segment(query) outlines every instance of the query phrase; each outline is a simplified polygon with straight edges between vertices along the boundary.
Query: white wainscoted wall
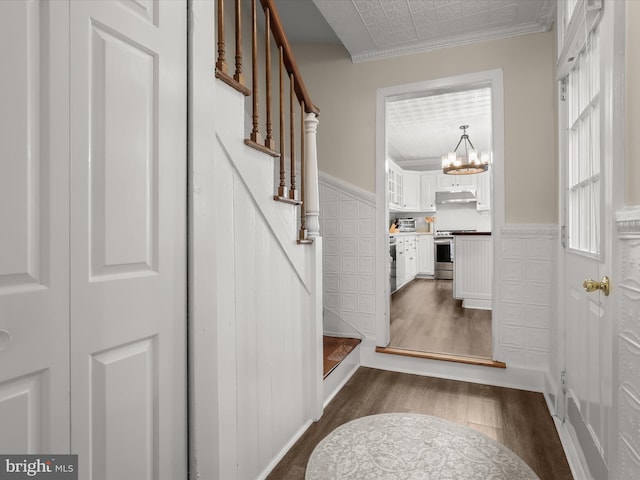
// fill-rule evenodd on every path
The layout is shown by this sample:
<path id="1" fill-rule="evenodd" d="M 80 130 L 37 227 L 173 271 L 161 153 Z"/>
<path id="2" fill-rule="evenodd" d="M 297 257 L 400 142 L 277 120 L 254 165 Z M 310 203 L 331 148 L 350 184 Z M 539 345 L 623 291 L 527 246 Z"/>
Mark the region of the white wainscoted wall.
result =
<path id="1" fill-rule="evenodd" d="M 264 478 L 308 426 L 321 415 L 323 398 L 320 287 L 320 254 L 323 239 L 317 237 L 312 245 L 297 245 L 297 207 L 272 200 L 275 190 L 273 182 L 274 159 L 244 144 L 244 96 L 213 77 L 214 60 L 210 46 L 214 43 L 214 2 L 193 2 L 193 21 L 192 92 L 197 101 L 192 103 L 190 148 L 192 161 L 190 318 L 191 393 L 190 397 L 191 469 L 194 478 L 247 479 Z"/>
<path id="2" fill-rule="evenodd" d="M 501 252 L 496 271 L 496 289 L 493 302 L 495 359 L 508 363 L 506 372 L 483 367 L 463 366 L 440 362 L 374 353 L 376 340 L 376 319 L 384 313 L 376 302 L 376 295 L 385 295 L 375 291 L 375 274 L 387 275 L 388 263 L 374 254 L 374 237 L 386 233 L 375 229 L 375 195 L 324 174 L 320 174 L 321 232 L 324 238 L 324 306 L 365 336 L 361 351 L 363 365 L 484 382 L 539 391 L 551 389 L 554 397 L 559 373 L 556 349 L 550 348 L 551 337 L 556 338 L 556 281 L 555 268 L 559 238 L 558 225 L 505 225 L 493 239 L 499 243 L 497 252 Z"/>
<path id="3" fill-rule="evenodd" d="M 618 466 L 618 479 L 640 479 L 640 209 L 620 212 L 617 217 L 617 227 L 620 244 L 619 258 L 617 268 L 620 278 L 618 285 L 620 296 L 618 335 L 618 345 L 613 347 L 618 353 L 618 372 L 617 401 L 619 415 L 617 433 L 619 461 Z"/>
<path id="4" fill-rule="evenodd" d="M 375 288 L 377 269 L 386 267 L 377 264 L 375 249 L 375 195 L 345 183 L 324 173 L 320 173 L 320 222 L 323 239 L 323 279 L 324 309 L 330 311 L 357 331 L 366 336 L 374 336 L 376 315 Z"/>
<path id="5" fill-rule="evenodd" d="M 497 317 L 496 330 L 494 337 L 496 344 L 494 351 L 496 357 L 510 366 L 537 369 L 545 372 L 550 366 L 557 367 L 557 358 L 550 358 L 556 350 L 550 348 L 550 337 L 556 323 L 551 320 L 555 318 L 557 282 L 556 268 L 559 237 L 557 225 L 507 225 L 502 228 L 501 257 L 497 274 L 500 285 L 494 313 Z"/>

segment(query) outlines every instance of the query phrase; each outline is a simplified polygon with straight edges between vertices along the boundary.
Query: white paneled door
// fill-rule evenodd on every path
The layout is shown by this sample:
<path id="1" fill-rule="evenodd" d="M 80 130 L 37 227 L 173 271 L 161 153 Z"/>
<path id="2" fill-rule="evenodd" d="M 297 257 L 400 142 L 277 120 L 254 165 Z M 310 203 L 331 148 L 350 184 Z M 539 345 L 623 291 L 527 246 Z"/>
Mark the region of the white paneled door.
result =
<path id="1" fill-rule="evenodd" d="M 592 28 L 581 47 L 573 57 L 573 64 L 563 79 L 564 100 L 561 104 L 562 157 L 564 220 L 566 239 L 562 256 L 564 281 L 560 294 L 564 302 L 564 336 L 565 374 L 562 378 L 563 399 L 561 413 L 564 428 L 576 448 L 575 468 L 584 470 L 584 478 L 609 479 L 616 456 L 611 434 L 616 415 L 612 407 L 614 366 L 613 361 L 614 304 L 615 292 L 607 291 L 605 283 L 612 274 L 612 198 L 612 174 L 617 166 L 621 167 L 613 115 L 617 92 L 610 81 L 615 75 L 613 61 L 613 19 L 609 10 L 605 12 L 600 22 L 587 22 Z M 573 15 L 580 20 L 587 19 L 586 2 L 579 2 Z M 585 25 L 579 30 L 584 35 Z"/>
<path id="2" fill-rule="evenodd" d="M 4 63 L 0 96 L 0 411 L 0 453 L 78 453 L 80 479 L 187 479 L 186 347 L 186 0 L 65 1 L 16 0 L 0 2 L 0 49 Z"/>
<path id="3" fill-rule="evenodd" d="M 186 1 L 70 1 L 71 185 L 71 448 L 79 457 L 81 479 L 186 479 L 186 36 Z"/>
<path id="4" fill-rule="evenodd" d="M 63 2 L 44 3 L 36 0 L 0 1 L 0 56 L 2 60 L 0 85 L 0 453 L 69 452 L 69 240 L 69 198 L 68 39 L 68 35 L 60 35 L 57 29 L 68 30 L 68 5 Z"/>

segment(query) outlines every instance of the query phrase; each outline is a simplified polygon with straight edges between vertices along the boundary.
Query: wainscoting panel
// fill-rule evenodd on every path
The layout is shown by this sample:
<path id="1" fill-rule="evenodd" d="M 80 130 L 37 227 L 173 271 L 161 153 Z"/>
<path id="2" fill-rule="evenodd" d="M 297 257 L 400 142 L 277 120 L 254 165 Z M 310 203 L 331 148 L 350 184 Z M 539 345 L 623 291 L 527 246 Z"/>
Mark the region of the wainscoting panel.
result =
<path id="1" fill-rule="evenodd" d="M 500 268 L 497 273 L 501 288 L 498 309 L 493 313 L 498 317 L 493 321 L 498 331 L 493 333 L 497 343 L 495 350 L 496 359 L 506 362 L 508 366 L 528 368 L 545 371 L 550 364 L 555 365 L 555 349 L 550 348 L 550 337 L 554 327 L 552 321 L 556 306 L 555 292 L 557 284 L 554 265 L 557 257 L 558 227 L 554 225 L 506 225 L 501 232 L 502 239 Z"/>
<path id="2" fill-rule="evenodd" d="M 326 174 L 320 174 L 320 224 L 324 243 L 323 260 L 324 308 L 332 312 L 357 331 L 368 336 L 375 335 L 376 310 L 375 293 L 375 281 L 377 269 L 375 252 L 375 195 L 344 183 Z"/>
<path id="3" fill-rule="evenodd" d="M 618 405 L 619 409 L 618 426 L 619 478 L 640 478 L 640 209 L 618 213 L 617 225 L 620 242 L 620 251 L 618 264 L 620 297 L 620 319 L 618 335 L 619 368 L 618 391 Z"/>

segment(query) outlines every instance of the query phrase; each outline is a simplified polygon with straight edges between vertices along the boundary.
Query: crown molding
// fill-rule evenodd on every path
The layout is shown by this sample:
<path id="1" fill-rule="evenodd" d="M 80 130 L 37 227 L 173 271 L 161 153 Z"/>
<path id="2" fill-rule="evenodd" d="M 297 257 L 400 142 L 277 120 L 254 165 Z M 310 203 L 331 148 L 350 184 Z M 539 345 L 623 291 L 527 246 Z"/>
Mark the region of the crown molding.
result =
<path id="1" fill-rule="evenodd" d="M 517 26 L 505 27 L 484 31 L 470 33 L 448 38 L 436 38 L 420 42 L 414 42 L 407 44 L 384 49 L 366 51 L 351 55 L 352 62 L 356 63 L 403 55 L 422 53 L 433 50 L 459 46 L 535 33 L 542 33 L 548 31 L 552 24 L 552 18 L 541 21 Z"/>

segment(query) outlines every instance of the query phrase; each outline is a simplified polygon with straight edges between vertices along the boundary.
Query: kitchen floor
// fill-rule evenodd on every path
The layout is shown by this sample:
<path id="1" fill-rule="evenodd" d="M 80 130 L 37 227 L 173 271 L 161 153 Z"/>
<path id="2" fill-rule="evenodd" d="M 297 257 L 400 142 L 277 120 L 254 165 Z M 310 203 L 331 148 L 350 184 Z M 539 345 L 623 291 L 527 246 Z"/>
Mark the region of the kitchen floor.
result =
<path id="1" fill-rule="evenodd" d="M 416 279 L 391 296 L 391 322 L 390 329 L 391 339 L 389 347 L 426 352 L 492 359 L 491 311 L 462 308 L 462 301 L 453 299 L 453 280 L 438 280 Z"/>

